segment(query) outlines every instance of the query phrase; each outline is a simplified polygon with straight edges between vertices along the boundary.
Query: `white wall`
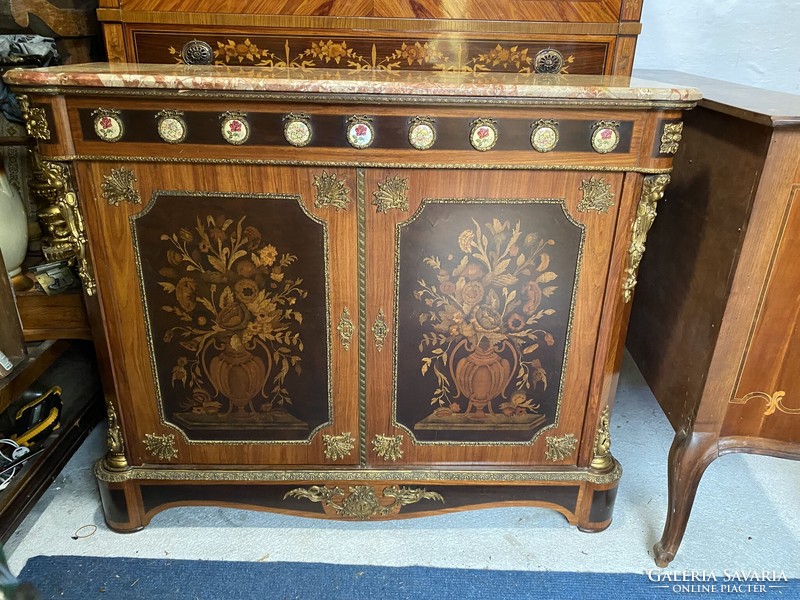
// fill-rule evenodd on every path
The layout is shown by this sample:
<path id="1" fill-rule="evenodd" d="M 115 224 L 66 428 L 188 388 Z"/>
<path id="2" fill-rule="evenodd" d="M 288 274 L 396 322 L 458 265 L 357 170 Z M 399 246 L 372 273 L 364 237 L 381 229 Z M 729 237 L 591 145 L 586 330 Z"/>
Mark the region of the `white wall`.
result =
<path id="1" fill-rule="evenodd" d="M 644 0 L 642 19 L 642 32 L 639 38 L 634 68 L 651 68 L 676 70 L 759 87 L 800 94 L 800 0 Z"/>

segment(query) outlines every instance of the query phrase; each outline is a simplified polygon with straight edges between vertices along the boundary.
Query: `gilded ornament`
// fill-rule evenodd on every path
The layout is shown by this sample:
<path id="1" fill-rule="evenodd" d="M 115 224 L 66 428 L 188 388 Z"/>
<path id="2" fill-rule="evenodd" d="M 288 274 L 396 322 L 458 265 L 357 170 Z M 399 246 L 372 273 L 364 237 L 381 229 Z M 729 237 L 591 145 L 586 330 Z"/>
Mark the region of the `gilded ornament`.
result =
<path id="1" fill-rule="evenodd" d="M 296 147 L 303 147 L 309 144 L 312 138 L 312 131 L 310 118 L 308 115 L 301 113 L 298 114 L 290 113 L 283 118 L 284 122 L 284 137 L 289 144 Z"/>
<path id="2" fill-rule="evenodd" d="M 679 148 L 679 144 L 682 138 L 682 133 L 684 125 L 681 121 L 678 123 L 668 123 L 664 125 L 659 152 L 663 154 L 676 154 Z"/>
<path id="3" fill-rule="evenodd" d="M 357 149 L 364 149 L 368 147 L 373 143 L 375 135 L 371 117 L 365 116 L 354 115 L 347 120 L 346 133 L 347 140 L 350 145 Z"/>
<path id="4" fill-rule="evenodd" d="M 410 145 L 419 151 L 430 149 L 435 144 L 436 138 L 435 120 L 431 117 L 416 116 L 409 121 L 408 138 Z"/>
<path id="5" fill-rule="evenodd" d="M 348 487 L 347 492 L 338 487 L 314 486 L 307 488 L 296 488 L 286 493 L 284 499 L 291 497 L 305 498 L 313 502 L 319 502 L 332 509 L 337 515 L 347 518 L 366 520 L 375 517 L 385 517 L 398 512 L 402 506 L 412 504 L 424 499 L 444 502 L 443 496 L 436 492 L 428 492 L 423 488 L 402 487 L 395 485 L 384 488 L 379 498 L 372 486 L 357 485 Z"/>
<path id="6" fill-rule="evenodd" d="M 315 208 L 332 207 L 342 210 L 347 210 L 351 201 L 350 191 L 344 179 L 339 179 L 336 173 L 328 173 L 323 170 L 322 174 L 314 177 L 315 198 L 314 203 Z"/>
<path id="7" fill-rule="evenodd" d="M 222 121 L 221 126 L 221 133 L 225 141 L 233 145 L 242 145 L 249 139 L 250 133 L 250 127 L 246 118 L 247 114 L 243 112 L 233 111 L 226 111 L 219 117 Z"/>
<path id="8" fill-rule="evenodd" d="M 157 458 L 163 460 L 171 460 L 177 457 L 178 453 L 174 445 L 175 441 L 174 434 L 156 435 L 158 434 L 146 434 L 143 442 L 148 452 Z"/>
<path id="9" fill-rule="evenodd" d="M 748 401 L 754 398 L 765 400 L 766 403 L 763 416 L 768 416 L 773 414 L 777 411 L 787 414 L 800 414 L 800 408 L 791 408 L 787 407 L 782 403 L 786 393 L 785 391 L 777 391 L 773 394 L 757 391 L 748 393 L 744 397 L 731 399 L 730 403 L 737 404 L 747 404 Z"/>
<path id="10" fill-rule="evenodd" d="M 577 440 L 573 434 L 569 434 L 559 437 L 552 436 L 546 438 L 546 445 L 545 458 L 550 461 L 557 462 L 562 460 L 570 456 L 576 447 Z"/>
<path id="11" fill-rule="evenodd" d="M 620 141 L 620 135 L 619 131 L 620 123 L 616 121 L 599 121 L 593 125 L 592 129 L 591 142 L 592 146 L 596 152 L 603 154 L 612 152 L 618 145 Z"/>
<path id="12" fill-rule="evenodd" d="M 538 74 L 560 74 L 563 70 L 565 61 L 562 53 L 552 48 L 548 48 L 542 50 L 537 53 L 534 59 L 534 71 Z"/>
<path id="13" fill-rule="evenodd" d="M 375 338 L 375 346 L 377 351 L 381 352 L 383 348 L 385 339 L 388 334 L 388 326 L 385 320 L 385 315 L 383 309 L 381 308 L 372 327 L 372 332 Z"/>
<path id="14" fill-rule="evenodd" d="M 559 139 L 558 121 L 551 119 L 540 119 L 532 124 L 532 132 L 530 138 L 531 145 L 538 152 L 544 153 L 554 150 L 558 143 Z"/>
<path id="15" fill-rule="evenodd" d="M 94 130 L 97 136 L 102 140 L 110 143 L 119 141 L 124 136 L 124 127 L 119 111 L 115 109 L 110 109 L 98 108 L 90 114 L 94 117 Z"/>
<path id="16" fill-rule="evenodd" d="M 330 460 L 335 461 L 347 457 L 352 451 L 355 445 L 355 441 L 350 432 L 346 432 L 339 435 L 335 435 L 323 434 L 323 441 L 325 446 L 324 455 Z"/>
<path id="17" fill-rule="evenodd" d="M 588 181 L 584 179 L 581 183 L 582 198 L 577 207 L 578 212 L 586 212 L 592 210 L 603 213 L 607 213 L 610 207 L 614 205 L 614 194 L 610 184 L 604 182 L 602 178 L 598 180 L 594 177 L 590 177 Z"/>
<path id="18" fill-rule="evenodd" d="M 79 253 L 78 243 L 69 228 L 63 205 L 59 200 L 64 191 L 60 183 L 50 178 L 57 173 L 49 169 L 44 169 L 39 156 L 34 153 L 35 165 L 32 178 L 29 183 L 30 194 L 37 206 L 37 215 L 42 227 L 42 251 L 46 261 L 57 261 L 68 260 L 74 263 Z"/>
<path id="19" fill-rule="evenodd" d="M 603 472 L 611 471 L 614 465 L 614 461 L 610 451 L 611 446 L 610 427 L 610 410 L 608 404 L 602 411 L 596 435 L 595 442 L 594 456 L 590 464 L 591 468 Z"/>
<path id="20" fill-rule="evenodd" d="M 376 454 L 385 460 L 394 462 L 402 458 L 403 454 L 402 445 L 403 439 L 403 435 L 390 436 L 377 434 L 373 440 L 373 447 Z"/>
<path id="21" fill-rule="evenodd" d="M 103 175 L 103 181 L 101 185 L 102 195 L 109 205 L 116 206 L 123 202 L 127 202 L 133 204 L 141 204 L 141 199 L 139 193 L 135 186 L 137 180 L 132 170 L 124 168 L 112 169 L 110 175 Z"/>
<path id="22" fill-rule="evenodd" d="M 337 329 L 340 335 L 342 345 L 345 350 L 349 352 L 352 337 L 355 331 L 355 328 L 351 316 L 347 307 L 344 306 Z"/>
<path id="23" fill-rule="evenodd" d="M 482 152 L 490 150 L 496 145 L 499 135 L 496 120 L 487 118 L 481 118 L 473 121 L 470 126 L 469 140 L 474 149 Z"/>
<path id="24" fill-rule="evenodd" d="M 47 233 L 42 239 L 53 246 L 49 247 L 63 259 L 67 259 L 71 265 L 76 265 L 87 296 L 95 294 L 96 286 L 88 258 L 88 240 L 86 236 L 83 218 L 77 196 L 72 189 L 69 169 L 66 165 L 50 161 L 38 161 L 38 167 L 34 174 L 34 180 L 31 185 L 33 193 L 47 204 L 39 209 L 38 215 L 46 225 Z"/>
<path id="25" fill-rule="evenodd" d="M 386 213 L 392 209 L 403 211 L 409 210 L 409 201 L 408 197 L 409 189 L 409 179 L 398 176 L 394 176 L 389 178 L 378 184 L 378 189 L 373 193 L 374 199 L 373 203 L 377 208 L 377 212 L 382 213 Z"/>
<path id="26" fill-rule="evenodd" d="M 636 285 L 638 269 L 644 253 L 647 234 L 656 217 L 657 202 L 664 196 L 666 186 L 670 181 L 670 176 L 666 174 L 661 174 L 644 178 L 641 200 L 638 205 L 635 219 L 632 225 L 631 241 L 628 252 L 628 266 L 625 270 L 626 279 L 623 283 L 624 299 L 626 303 L 632 299 L 633 291 Z"/>
<path id="27" fill-rule="evenodd" d="M 106 403 L 108 418 L 107 441 L 108 452 L 105 459 L 106 463 L 110 469 L 118 470 L 128 468 L 128 464 L 124 454 L 124 441 L 117 414 L 112 402 L 107 399 Z"/>
<path id="28" fill-rule="evenodd" d="M 46 116 L 45 110 L 40 107 L 31 107 L 28 96 L 20 93 L 17 97 L 25 124 L 28 135 L 39 140 L 50 140 L 51 136 Z"/>
<path id="29" fill-rule="evenodd" d="M 171 144 L 178 144 L 185 140 L 188 130 L 185 120 L 183 118 L 183 112 L 175 110 L 161 110 L 154 116 L 157 120 L 157 131 L 162 140 Z"/>

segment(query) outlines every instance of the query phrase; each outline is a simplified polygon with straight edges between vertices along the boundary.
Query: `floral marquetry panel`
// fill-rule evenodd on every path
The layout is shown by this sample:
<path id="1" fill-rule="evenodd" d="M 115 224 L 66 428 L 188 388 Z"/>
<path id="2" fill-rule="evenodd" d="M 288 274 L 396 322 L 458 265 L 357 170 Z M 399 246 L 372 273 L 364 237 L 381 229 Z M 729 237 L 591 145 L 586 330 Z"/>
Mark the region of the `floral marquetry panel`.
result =
<path id="1" fill-rule="evenodd" d="M 296 196 L 156 193 L 146 209 L 131 219 L 141 276 L 141 285 L 162 418 L 194 440 L 256 441 L 309 439 L 314 430 L 329 421 L 328 341 L 329 321 L 325 224 L 306 212 Z"/>
<path id="2" fill-rule="evenodd" d="M 396 419 L 420 441 L 515 442 L 531 441 L 538 430 L 555 423 L 561 391 L 565 357 L 570 340 L 570 323 L 583 239 L 583 227 L 567 215 L 562 201 L 545 199 L 489 200 L 442 200 L 425 202 L 411 221 L 398 226 L 399 285 L 397 292 L 398 323 Z"/>
<path id="3" fill-rule="evenodd" d="M 556 73 L 565 74 L 602 74 L 606 66 L 609 37 L 579 42 L 569 40 L 533 39 L 529 36 L 514 36 L 506 40 L 487 40 L 461 36 L 458 41 L 440 34 L 418 37 L 396 35 L 379 37 L 327 35 L 323 37 L 220 34 L 199 33 L 193 34 L 172 33 L 168 36 L 150 32 L 137 32 L 136 39 L 138 62 L 188 64 L 183 49 L 198 37 L 211 46 L 211 54 L 207 64 L 234 66 L 294 68 L 319 68 L 349 70 L 464 72 Z"/>

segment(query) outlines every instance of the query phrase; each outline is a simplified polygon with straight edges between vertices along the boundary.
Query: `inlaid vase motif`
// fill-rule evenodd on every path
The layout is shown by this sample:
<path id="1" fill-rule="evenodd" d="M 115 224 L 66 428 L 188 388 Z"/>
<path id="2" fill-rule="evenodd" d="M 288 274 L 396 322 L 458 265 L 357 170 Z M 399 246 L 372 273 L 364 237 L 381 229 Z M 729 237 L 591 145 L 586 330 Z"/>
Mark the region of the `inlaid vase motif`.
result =
<path id="1" fill-rule="evenodd" d="M 172 384 L 186 389 L 182 409 L 199 418 L 269 421 L 293 401 L 284 381 L 291 370 L 300 375 L 303 343 L 300 333 L 303 316 L 295 307 L 298 299 L 307 297 L 302 279 L 290 277 L 297 256 L 281 251 L 264 238 L 258 229 L 247 225 L 245 216 L 237 220 L 209 215 L 204 218 L 197 217 L 194 229 L 182 228 L 175 233 L 161 235 L 161 241 L 165 243 L 165 265 L 159 272 L 164 279 L 158 283 L 163 290 L 174 297 L 174 304 L 161 306 L 179 323 L 166 330 L 162 341 L 168 344 L 177 344 L 189 353 L 179 356 L 172 370 Z"/>
<path id="2" fill-rule="evenodd" d="M 433 376 L 437 382 L 434 394 L 428 400 L 434 407 L 433 413 L 416 426 L 430 429 L 437 424 L 443 427 L 476 420 L 514 426 L 538 423 L 543 420 L 536 402 L 537 389 L 547 389 L 548 375 L 539 358 L 542 349 L 555 345 L 555 338 L 543 325 L 557 311 L 545 305 L 558 289 L 554 282 L 558 276 L 550 267 L 550 248 L 555 245 L 555 240 L 542 237 L 536 232 L 523 232 L 520 222 L 501 221 L 496 219 L 482 225 L 475 221 L 458 235 L 457 244 L 460 254 L 427 257 L 423 261 L 434 276 L 420 278 L 414 297 L 425 306 L 418 319 L 424 330 L 418 348 L 421 355 L 421 374 L 426 377 Z"/>

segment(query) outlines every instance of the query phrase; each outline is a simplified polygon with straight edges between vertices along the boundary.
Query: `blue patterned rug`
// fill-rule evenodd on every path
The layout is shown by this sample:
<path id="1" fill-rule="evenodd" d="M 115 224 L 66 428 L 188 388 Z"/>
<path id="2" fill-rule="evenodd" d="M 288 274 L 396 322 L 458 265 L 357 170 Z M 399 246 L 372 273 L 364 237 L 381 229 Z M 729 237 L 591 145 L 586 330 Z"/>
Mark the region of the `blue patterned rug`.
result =
<path id="1" fill-rule="evenodd" d="M 598 599 L 735 598 L 756 595 L 760 598 L 800 598 L 800 581 L 724 581 L 723 573 L 714 574 L 718 580 L 702 582 L 653 581 L 659 574 L 675 572 L 654 569 L 650 574 L 569 573 L 447 569 L 420 567 L 385 567 L 281 562 L 267 563 L 62 556 L 39 556 L 29 559 L 19 578 L 35 585 L 43 600 L 88 600 L 99 598 L 110 600 L 219 600 L 228 599 L 289 600 L 389 600 L 422 599 L 449 600 Z M 765 588 L 746 590 L 747 585 Z"/>

